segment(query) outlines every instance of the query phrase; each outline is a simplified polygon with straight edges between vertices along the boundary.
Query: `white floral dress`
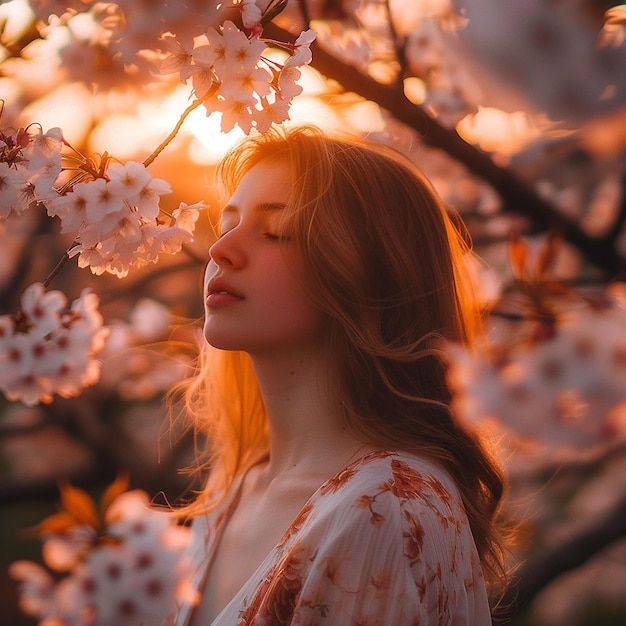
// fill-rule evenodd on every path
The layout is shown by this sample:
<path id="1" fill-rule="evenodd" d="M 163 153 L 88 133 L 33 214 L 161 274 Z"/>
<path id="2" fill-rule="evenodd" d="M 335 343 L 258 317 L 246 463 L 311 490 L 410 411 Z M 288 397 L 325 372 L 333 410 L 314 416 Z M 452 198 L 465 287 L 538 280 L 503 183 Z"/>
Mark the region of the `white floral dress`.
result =
<path id="1" fill-rule="evenodd" d="M 353 462 L 323 484 L 307 502 L 273 550 L 210 626 L 274 626 L 285 624 L 296 626 L 490 626 L 491 620 L 484 580 L 475 545 L 458 491 L 446 473 L 430 462 L 409 454 L 379 451 L 371 453 Z M 237 494 L 235 488 L 231 498 L 210 515 L 194 521 L 191 556 L 197 569 L 194 584 L 200 589 L 224 524 Z M 187 626 L 191 615 L 192 607 L 182 606 L 173 622 L 177 626 Z"/>

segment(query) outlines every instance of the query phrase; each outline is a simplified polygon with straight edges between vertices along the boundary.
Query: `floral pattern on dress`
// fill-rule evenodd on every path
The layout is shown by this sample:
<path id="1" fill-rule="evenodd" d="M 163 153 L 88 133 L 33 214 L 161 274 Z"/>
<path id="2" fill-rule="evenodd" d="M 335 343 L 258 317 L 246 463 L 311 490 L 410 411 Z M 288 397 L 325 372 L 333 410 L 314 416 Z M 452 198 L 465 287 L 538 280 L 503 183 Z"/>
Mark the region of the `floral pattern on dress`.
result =
<path id="1" fill-rule="evenodd" d="M 274 549 L 240 591 L 213 622 L 214 626 L 491 626 L 491 619 L 481 567 L 462 502 L 454 483 L 444 471 L 432 463 L 411 454 L 379 451 L 367 455 L 352 463 L 322 485 L 301 510 Z M 176 626 L 185 626 L 187 619 L 180 619 Z"/>

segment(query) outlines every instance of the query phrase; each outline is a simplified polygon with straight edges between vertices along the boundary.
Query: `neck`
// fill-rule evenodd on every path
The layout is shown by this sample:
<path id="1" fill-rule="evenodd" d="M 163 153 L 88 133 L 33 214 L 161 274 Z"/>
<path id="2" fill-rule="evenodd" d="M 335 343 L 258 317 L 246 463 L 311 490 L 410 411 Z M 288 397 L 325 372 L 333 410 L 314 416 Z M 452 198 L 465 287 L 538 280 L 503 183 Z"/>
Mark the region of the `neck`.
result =
<path id="1" fill-rule="evenodd" d="M 329 381 L 329 366 L 317 346 L 308 351 L 300 351 L 295 355 L 252 355 L 252 361 L 261 391 L 269 421 L 270 437 L 270 461 L 268 467 L 268 475 L 271 479 L 285 472 L 322 473 L 338 471 L 364 445 L 344 424 L 337 401 L 333 401 Z"/>

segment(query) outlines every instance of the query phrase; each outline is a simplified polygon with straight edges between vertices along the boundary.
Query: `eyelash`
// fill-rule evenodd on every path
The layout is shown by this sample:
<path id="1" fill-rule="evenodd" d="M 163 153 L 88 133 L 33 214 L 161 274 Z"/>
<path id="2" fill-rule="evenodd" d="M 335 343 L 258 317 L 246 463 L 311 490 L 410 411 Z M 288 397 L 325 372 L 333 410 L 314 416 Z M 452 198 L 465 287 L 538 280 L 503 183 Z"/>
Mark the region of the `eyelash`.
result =
<path id="1" fill-rule="evenodd" d="M 267 240 L 276 242 L 289 241 L 290 237 L 269 232 L 262 233 L 262 237 Z M 230 230 L 222 231 L 217 238 L 218 240 L 225 236 Z"/>

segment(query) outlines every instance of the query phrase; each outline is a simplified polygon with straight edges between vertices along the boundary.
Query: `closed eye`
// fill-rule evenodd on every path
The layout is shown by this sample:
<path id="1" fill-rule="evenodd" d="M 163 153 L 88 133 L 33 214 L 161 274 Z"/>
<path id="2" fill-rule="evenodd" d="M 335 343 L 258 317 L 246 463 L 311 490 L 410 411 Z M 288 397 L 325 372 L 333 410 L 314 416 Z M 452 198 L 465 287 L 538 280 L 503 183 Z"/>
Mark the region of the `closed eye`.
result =
<path id="1" fill-rule="evenodd" d="M 263 238 L 270 241 L 282 242 L 283 241 L 289 241 L 291 238 L 287 236 L 283 235 L 279 235 L 274 233 L 265 232 L 264 234 L 263 232 Z"/>

